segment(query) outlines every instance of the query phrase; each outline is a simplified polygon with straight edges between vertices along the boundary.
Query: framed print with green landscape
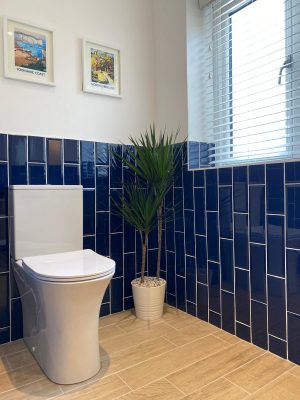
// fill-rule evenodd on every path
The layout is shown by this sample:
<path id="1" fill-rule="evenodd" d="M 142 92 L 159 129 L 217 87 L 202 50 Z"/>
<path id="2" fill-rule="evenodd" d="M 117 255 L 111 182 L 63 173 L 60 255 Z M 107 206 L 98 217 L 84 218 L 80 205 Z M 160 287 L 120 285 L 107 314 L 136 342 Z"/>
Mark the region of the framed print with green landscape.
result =
<path id="1" fill-rule="evenodd" d="M 83 40 L 83 91 L 96 94 L 99 94 L 117 97 L 121 97 L 120 76 L 120 51 L 116 49 L 104 46 L 88 40 Z"/>
<path id="2" fill-rule="evenodd" d="M 22 80 L 47 85 L 54 85 L 53 35 L 54 31 L 7 17 L 3 17 L 4 56 L 4 76 L 7 78 Z"/>

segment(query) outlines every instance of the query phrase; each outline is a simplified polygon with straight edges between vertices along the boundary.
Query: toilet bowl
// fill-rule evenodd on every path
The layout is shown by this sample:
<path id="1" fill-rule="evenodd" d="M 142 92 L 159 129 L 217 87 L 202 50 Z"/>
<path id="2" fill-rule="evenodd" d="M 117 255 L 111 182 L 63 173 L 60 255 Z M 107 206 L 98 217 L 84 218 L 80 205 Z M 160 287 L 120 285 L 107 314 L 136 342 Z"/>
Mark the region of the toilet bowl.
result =
<path id="1" fill-rule="evenodd" d="M 60 384 L 74 384 L 90 378 L 99 371 L 100 363 L 98 328 L 100 308 L 105 291 L 115 271 L 115 262 L 88 249 L 83 250 L 83 186 L 50 186 L 14 185 L 9 188 L 11 251 L 11 262 L 22 302 L 24 340 L 27 346 L 49 379 Z"/>
<path id="2" fill-rule="evenodd" d="M 23 312 L 23 324 L 24 340 L 27 346 L 45 373 L 52 381 L 62 384 L 72 384 L 88 379 L 97 373 L 100 368 L 99 341 L 98 334 L 99 312 L 104 293 L 115 271 L 115 264 L 113 260 L 99 255 L 90 250 L 75 251 L 42 256 L 28 257 L 14 263 L 14 272 L 21 297 Z"/>

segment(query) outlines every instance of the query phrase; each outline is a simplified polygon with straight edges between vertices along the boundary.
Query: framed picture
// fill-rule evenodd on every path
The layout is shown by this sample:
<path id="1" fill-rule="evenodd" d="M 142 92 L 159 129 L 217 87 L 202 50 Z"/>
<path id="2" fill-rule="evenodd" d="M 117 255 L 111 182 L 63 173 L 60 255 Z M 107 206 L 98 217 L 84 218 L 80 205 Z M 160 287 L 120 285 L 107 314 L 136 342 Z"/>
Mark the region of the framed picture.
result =
<path id="1" fill-rule="evenodd" d="M 117 97 L 121 97 L 120 76 L 120 51 L 116 49 L 104 46 L 88 40 L 83 40 L 83 91 L 91 93 L 112 96 Z"/>
<path id="2" fill-rule="evenodd" d="M 22 80 L 42 84 L 54 86 L 54 58 L 53 54 L 54 48 L 54 35 L 52 30 L 44 28 L 7 17 L 3 17 L 4 56 L 4 76 L 7 78 Z"/>

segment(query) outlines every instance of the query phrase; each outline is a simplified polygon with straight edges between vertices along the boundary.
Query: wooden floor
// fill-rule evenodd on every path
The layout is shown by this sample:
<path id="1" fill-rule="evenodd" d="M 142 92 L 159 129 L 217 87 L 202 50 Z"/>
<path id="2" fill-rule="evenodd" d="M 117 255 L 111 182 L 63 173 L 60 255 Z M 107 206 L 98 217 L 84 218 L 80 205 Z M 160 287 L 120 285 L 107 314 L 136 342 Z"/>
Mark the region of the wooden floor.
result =
<path id="1" fill-rule="evenodd" d="M 97 376 L 84 383 L 68 386 L 56 385 L 47 379 L 21 341 L 0 346 L 0 400 L 41 399 L 82 400 L 118 399 L 127 400 L 151 399 L 178 400 L 238 400 L 242 399 L 271 400 L 300 400 L 300 367 L 277 357 L 193 317 L 167 306 L 163 318 L 155 323 L 149 323 L 139 320 L 129 311 L 100 319 L 100 348 L 102 355 L 102 369 Z"/>

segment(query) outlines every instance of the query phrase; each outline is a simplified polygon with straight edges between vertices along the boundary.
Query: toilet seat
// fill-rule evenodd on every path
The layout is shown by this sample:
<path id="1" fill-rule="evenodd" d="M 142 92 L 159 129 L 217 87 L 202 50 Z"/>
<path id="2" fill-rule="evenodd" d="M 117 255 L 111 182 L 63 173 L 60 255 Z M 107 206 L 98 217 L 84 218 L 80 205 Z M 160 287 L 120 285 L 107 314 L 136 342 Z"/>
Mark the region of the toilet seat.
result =
<path id="1" fill-rule="evenodd" d="M 115 262 L 108 258 L 100 255 L 91 250 L 87 249 L 83 250 L 39 256 L 27 257 L 23 258 L 22 263 L 23 268 L 38 279 L 45 281 L 66 283 L 67 282 L 75 282 L 99 279 L 110 275 L 115 272 Z"/>

